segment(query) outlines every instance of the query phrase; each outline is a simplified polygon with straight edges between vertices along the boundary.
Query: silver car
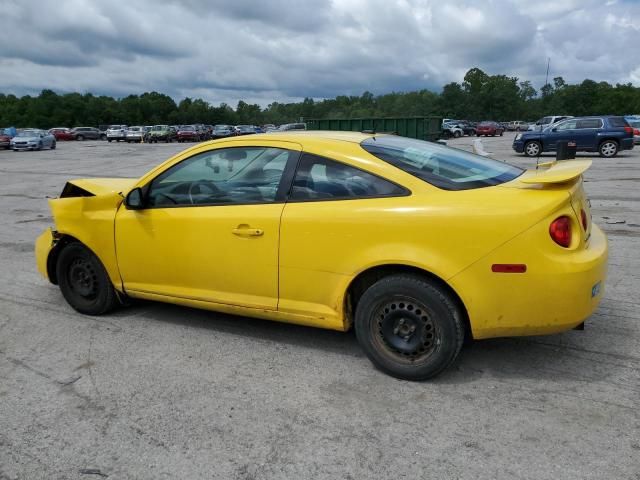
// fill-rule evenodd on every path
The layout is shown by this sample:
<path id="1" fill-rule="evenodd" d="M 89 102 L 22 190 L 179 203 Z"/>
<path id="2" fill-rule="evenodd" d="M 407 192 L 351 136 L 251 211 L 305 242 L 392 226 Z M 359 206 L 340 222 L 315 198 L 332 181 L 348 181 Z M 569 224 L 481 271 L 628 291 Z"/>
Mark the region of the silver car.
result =
<path id="1" fill-rule="evenodd" d="M 10 148 L 15 151 L 24 150 L 41 150 L 44 148 L 56 149 L 56 140 L 54 136 L 43 130 L 37 129 L 25 129 L 18 132 L 10 141 Z"/>
<path id="2" fill-rule="evenodd" d="M 113 125 L 107 130 L 106 134 L 108 142 L 110 142 L 114 140 L 119 141 L 126 141 L 126 135 L 128 127 L 125 125 Z"/>
<path id="3" fill-rule="evenodd" d="M 126 135 L 126 139 L 127 143 L 134 142 L 142 142 L 143 138 L 146 133 L 143 126 L 132 126 L 127 129 Z"/>

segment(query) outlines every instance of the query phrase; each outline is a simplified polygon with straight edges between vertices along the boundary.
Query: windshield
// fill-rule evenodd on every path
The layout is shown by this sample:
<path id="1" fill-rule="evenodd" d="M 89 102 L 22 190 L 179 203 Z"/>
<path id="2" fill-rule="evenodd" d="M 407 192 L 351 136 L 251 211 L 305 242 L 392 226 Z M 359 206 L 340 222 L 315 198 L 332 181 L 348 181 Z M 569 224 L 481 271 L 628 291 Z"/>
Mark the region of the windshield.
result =
<path id="1" fill-rule="evenodd" d="M 23 130 L 25 131 L 18 132 L 16 136 L 21 137 L 31 137 L 38 136 L 40 135 L 40 131 L 36 130 Z"/>
<path id="2" fill-rule="evenodd" d="M 216 125 L 214 128 L 214 130 L 218 131 L 225 130 L 229 130 L 230 128 L 229 126 L 225 125 Z"/>
<path id="3" fill-rule="evenodd" d="M 166 125 L 155 125 L 157 126 L 153 126 L 151 130 L 154 131 L 158 131 L 167 130 L 168 128 L 168 126 Z"/>
<path id="4" fill-rule="evenodd" d="M 183 131 L 195 131 L 195 127 L 188 125 L 184 125 L 186 126 L 182 126 L 181 129 Z"/>
<path id="5" fill-rule="evenodd" d="M 362 148 L 373 155 L 439 188 L 447 190 L 461 190 L 478 188 L 496 185 L 512 180 L 522 174 L 523 170 L 505 163 L 485 158 L 462 150 L 451 148 L 431 142 L 390 135 L 385 135 L 364 140 L 361 144 Z"/>

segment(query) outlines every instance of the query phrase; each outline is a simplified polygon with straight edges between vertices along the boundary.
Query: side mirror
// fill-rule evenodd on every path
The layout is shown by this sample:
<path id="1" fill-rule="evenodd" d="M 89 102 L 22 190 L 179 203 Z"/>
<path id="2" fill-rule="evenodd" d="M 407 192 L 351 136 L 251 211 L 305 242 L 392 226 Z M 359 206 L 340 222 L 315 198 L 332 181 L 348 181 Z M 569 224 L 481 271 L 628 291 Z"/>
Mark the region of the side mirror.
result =
<path id="1" fill-rule="evenodd" d="M 134 210 L 139 210 L 144 208 L 143 195 L 141 188 L 135 188 L 128 193 L 125 199 L 125 205 L 127 209 Z"/>

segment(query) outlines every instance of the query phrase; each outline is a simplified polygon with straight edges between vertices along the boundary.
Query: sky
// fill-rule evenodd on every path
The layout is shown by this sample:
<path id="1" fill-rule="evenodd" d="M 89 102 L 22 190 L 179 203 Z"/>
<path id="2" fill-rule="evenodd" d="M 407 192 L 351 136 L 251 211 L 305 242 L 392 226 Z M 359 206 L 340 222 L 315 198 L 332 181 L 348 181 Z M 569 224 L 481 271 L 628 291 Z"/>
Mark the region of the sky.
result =
<path id="1" fill-rule="evenodd" d="M 264 106 L 274 101 L 283 102 L 298 101 L 305 97 L 332 98 L 338 95 L 359 95 L 365 91 L 377 94 L 424 89 L 440 91 L 444 84 L 454 81 L 461 82 L 466 71 L 476 66 L 491 74 L 504 74 L 531 81 L 537 89 L 544 84 L 547 62 L 550 57 L 550 78 L 561 76 L 570 83 L 587 79 L 640 85 L 640 0 L 159 0 L 111 1 L 83 0 L 0 0 L 0 93 L 32 94 L 46 88 L 62 93 L 76 91 L 120 97 L 156 90 L 179 100 L 185 97 L 202 98 L 216 105 L 222 102 L 235 106 L 239 100 Z"/>

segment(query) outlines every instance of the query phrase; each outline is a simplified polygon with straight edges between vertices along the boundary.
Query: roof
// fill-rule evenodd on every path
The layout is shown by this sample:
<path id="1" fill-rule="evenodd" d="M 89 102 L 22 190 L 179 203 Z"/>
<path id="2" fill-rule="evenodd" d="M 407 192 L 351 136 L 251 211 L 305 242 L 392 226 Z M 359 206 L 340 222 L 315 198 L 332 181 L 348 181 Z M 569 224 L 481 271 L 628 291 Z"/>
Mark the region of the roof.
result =
<path id="1" fill-rule="evenodd" d="M 360 143 L 364 140 L 376 136 L 376 134 L 347 131 L 330 131 L 314 130 L 310 131 L 300 130 L 295 131 L 276 131 L 264 134 L 259 134 L 258 138 L 273 138 L 274 140 L 295 141 L 302 137 L 306 139 L 323 140 L 335 140 L 356 143 Z"/>

